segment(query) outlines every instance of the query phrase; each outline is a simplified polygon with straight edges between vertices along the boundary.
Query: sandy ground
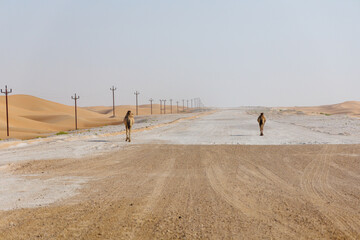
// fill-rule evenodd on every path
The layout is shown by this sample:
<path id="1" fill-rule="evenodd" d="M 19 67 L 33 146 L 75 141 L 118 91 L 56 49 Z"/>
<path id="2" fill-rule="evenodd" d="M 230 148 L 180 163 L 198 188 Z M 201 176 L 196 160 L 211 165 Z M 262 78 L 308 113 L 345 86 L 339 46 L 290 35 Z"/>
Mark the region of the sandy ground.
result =
<path id="1" fill-rule="evenodd" d="M 317 106 L 300 107 L 296 107 L 278 108 L 281 109 L 287 109 L 304 112 L 304 113 L 312 115 L 316 115 L 320 114 L 325 115 L 333 115 L 342 114 L 356 117 L 360 118 L 360 102 L 358 101 L 349 101 L 341 103 L 329 105 Z"/>
<path id="2" fill-rule="evenodd" d="M 313 116 L 286 114 L 269 109 L 255 108 L 224 109 L 213 113 L 202 113 L 138 119 L 138 131 L 133 133 L 133 144 L 124 143 L 123 126 L 111 126 L 44 139 L 39 139 L 35 142 L 27 141 L 1 142 L 0 150 L 0 239 L 254 239 L 360 239 L 360 155 L 359 120 L 344 116 Z M 264 138 L 260 137 L 255 115 L 262 110 L 268 117 Z"/>
<path id="3" fill-rule="evenodd" d="M 75 121 L 74 106 L 65 105 L 28 95 L 9 95 L 9 111 L 10 137 L 7 136 L 5 106 L 5 96 L 0 96 L 0 139 L 28 139 L 48 136 L 52 133 L 56 133 L 62 131 L 70 131 L 75 129 Z M 121 123 L 127 111 L 130 110 L 135 113 L 137 107 L 130 105 L 121 105 L 115 107 L 115 118 L 113 115 L 113 108 L 104 106 L 90 107 L 78 107 L 78 129 L 85 129 L 102 126 L 111 125 L 116 125 Z M 146 105 L 139 105 L 138 115 L 151 115 L 151 108 L 149 104 Z M 183 109 L 167 105 L 166 108 L 166 113 L 177 112 L 181 113 Z M 153 114 L 160 114 L 160 105 L 153 103 Z M 185 107 L 183 111 L 188 112 L 193 110 Z M 81 106 L 81 98 L 78 103 L 78 106 Z"/>
<path id="4" fill-rule="evenodd" d="M 15 174 L 35 174 L 41 179 L 72 177 L 91 178 L 76 196 L 51 205 L 32 209 L 26 208 L 0 212 L 0 239 L 9 239 L 175 239 L 295 239 L 299 238 L 314 239 L 356 239 L 360 237 L 359 165 L 360 147 L 353 145 L 265 146 L 253 146 L 219 145 L 215 146 L 197 145 L 133 145 L 132 147 L 107 155 L 93 158 L 33 161 L 26 164 L 13 166 L 11 171 Z"/>
<path id="5" fill-rule="evenodd" d="M 258 145 L 308 144 L 360 144 L 360 120 L 343 115 L 326 116 L 324 115 L 315 116 L 299 115 L 285 115 L 280 112 L 265 108 L 239 108 L 219 111 L 214 114 L 208 115 L 194 121 L 190 120 L 177 125 L 170 125 L 150 132 L 146 132 L 137 137 L 136 143 L 149 143 L 178 144 L 235 144 Z M 260 112 L 265 112 L 268 119 L 264 131 L 265 137 L 258 138 L 259 128 L 256 120 Z"/>
<path id="6" fill-rule="evenodd" d="M 66 158 L 79 158 L 87 156 L 101 155 L 111 151 L 119 150 L 129 145 L 125 141 L 125 129 L 123 124 L 122 124 L 75 131 L 69 131 L 68 134 L 60 135 L 54 135 L 50 137 L 27 140 L 8 140 L 0 141 L 0 167 L 6 167 L 3 165 L 13 163 L 18 161 L 47 159 Z M 138 136 L 143 134 L 149 131 L 153 131 L 157 129 L 162 129 L 168 125 L 180 125 L 184 122 L 191 121 L 200 116 L 207 115 L 207 112 L 193 112 L 195 113 L 164 115 L 140 116 L 135 116 L 135 123 L 132 133 L 133 144 L 139 141 Z"/>

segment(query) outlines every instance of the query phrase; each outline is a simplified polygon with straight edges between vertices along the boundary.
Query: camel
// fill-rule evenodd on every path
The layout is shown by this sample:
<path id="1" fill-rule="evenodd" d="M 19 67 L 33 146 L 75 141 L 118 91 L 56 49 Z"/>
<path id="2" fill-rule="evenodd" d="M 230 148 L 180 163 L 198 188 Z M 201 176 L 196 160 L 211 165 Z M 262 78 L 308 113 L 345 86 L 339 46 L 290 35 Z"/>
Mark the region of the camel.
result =
<path id="1" fill-rule="evenodd" d="M 261 136 L 265 135 L 263 133 L 264 126 L 266 121 L 265 115 L 264 117 L 264 113 L 261 113 L 257 120 L 259 124 L 260 130 L 260 136 Z"/>
<path id="2" fill-rule="evenodd" d="M 125 116 L 124 119 L 124 123 L 126 130 L 126 139 L 125 141 L 131 142 L 131 129 L 134 123 L 134 120 L 133 113 L 129 110 Z"/>

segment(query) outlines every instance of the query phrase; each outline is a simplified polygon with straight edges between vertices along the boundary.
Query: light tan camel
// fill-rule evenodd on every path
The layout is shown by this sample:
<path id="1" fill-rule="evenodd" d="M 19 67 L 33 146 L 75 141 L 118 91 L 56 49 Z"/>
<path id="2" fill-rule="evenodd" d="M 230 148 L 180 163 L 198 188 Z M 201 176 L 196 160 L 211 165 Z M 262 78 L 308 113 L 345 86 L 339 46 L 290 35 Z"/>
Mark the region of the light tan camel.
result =
<path id="1" fill-rule="evenodd" d="M 259 124 L 260 130 L 260 136 L 261 136 L 265 135 L 263 133 L 264 126 L 266 121 L 265 115 L 264 117 L 264 113 L 261 113 L 257 120 Z"/>
<path id="2" fill-rule="evenodd" d="M 132 114 L 130 110 L 129 110 L 125 116 L 124 119 L 124 123 L 126 130 L 126 139 L 125 141 L 131 142 L 131 129 L 134 123 L 134 121 L 133 112 Z"/>

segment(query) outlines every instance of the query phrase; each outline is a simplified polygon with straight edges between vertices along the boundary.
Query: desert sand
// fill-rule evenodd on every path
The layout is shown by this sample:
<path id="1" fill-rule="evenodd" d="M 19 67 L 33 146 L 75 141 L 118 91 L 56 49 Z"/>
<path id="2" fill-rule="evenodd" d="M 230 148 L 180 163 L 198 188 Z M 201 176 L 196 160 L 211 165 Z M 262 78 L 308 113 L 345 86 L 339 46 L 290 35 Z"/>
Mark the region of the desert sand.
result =
<path id="1" fill-rule="evenodd" d="M 358 184 L 360 179 L 360 119 L 342 115 L 307 115 L 264 108 L 254 108 L 221 109 L 211 112 L 166 115 L 138 116 L 134 131 L 132 144 L 126 143 L 122 125 L 107 126 L 43 139 L 4 142 L 0 147 L 0 239 L 360 239 L 360 189 Z M 268 118 L 264 137 L 260 137 L 256 119 L 258 112 L 264 112 Z"/>
<path id="2" fill-rule="evenodd" d="M 30 181 L 34 178 L 45 182 L 55 178 L 78 179 L 75 184 L 79 185 L 79 179 L 87 179 L 76 195 L 50 205 L 38 206 L 34 208 L 20 208 L 9 211 L 0 211 L 0 239 L 359 239 L 360 235 L 359 183 L 360 177 L 360 145 L 252 146 L 222 145 L 158 145 L 138 145 L 98 157 L 90 157 L 79 159 L 41 160 L 12 165 L 10 170 L 14 175 L 27 174 Z M 18 202 L 25 201 L 19 197 Z"/>
<path id="3" fill-rule="evenodd" d="M 290 109 L 292 110 L 304 112 L 306 114 L 316 114 L 331 115 L 335 115 L 342 114 L 351 116 L 356 117 L 360 117 L 360 102 L 358 101 L 348 101 L 338 104 L 327 105 L 319 106 L 301 107 L 281 108 L 284 109 Z"/>
<path id="4" fill-rule="evenodd" d="M 10 133 L 10 137 L 6 137 L 6 125 L 5 102 L 5 97 L 0 95 L 0 139 L 16 138 L 23 139 L 27 139 L 47 136 L 55 132 L 73 130 L 75 127 L 75 121 L 74 106 L 69 106 L 28 95 L 9 95 L 9 111 Z M 108 125 L 121 124 L 125 114 L 129 109 L 135 113 L 135 106 L 127 105 L 116 106 L 116 117 L 113 119 L 112 107 L 78 107 L 78 128 L 82 129 Z M 151 115 L 150 105 L 139 105 L 139 115 Z M 159 114 L 161 105 L 153 104 L 153 114 Z M 170 113 L 170 106 L 167 106 L 166 111 Z M 173 105 L 173 113 L 178 109 Z"/>

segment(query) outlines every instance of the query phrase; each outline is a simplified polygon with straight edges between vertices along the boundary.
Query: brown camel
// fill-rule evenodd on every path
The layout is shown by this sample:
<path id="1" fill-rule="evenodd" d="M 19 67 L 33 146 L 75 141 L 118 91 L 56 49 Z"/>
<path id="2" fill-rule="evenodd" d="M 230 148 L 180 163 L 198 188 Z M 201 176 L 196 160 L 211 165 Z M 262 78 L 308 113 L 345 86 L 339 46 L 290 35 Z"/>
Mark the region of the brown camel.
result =
<path id="1" fill-rule="evenodd" d="M 263 133 L 264 126 L 266 121 L 265 115 L 264 117 L 264 113 L 261 113 L 257 120 L 259 124 L 260 130 L 260 136 L 261 136 L 265 135 Z"/>
<path id="2" fill-rule="evenodd" d="M 134 123 L 134 121 L 133 112 L 132 114 L 130 110 L 129 110 L 125 116 L 124 119 L 124 123 L 126 130 L 126 139 L 125 141 L 131 142 L 131 129 Z"/>

